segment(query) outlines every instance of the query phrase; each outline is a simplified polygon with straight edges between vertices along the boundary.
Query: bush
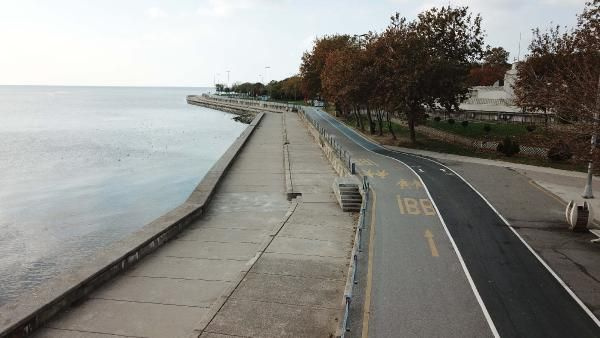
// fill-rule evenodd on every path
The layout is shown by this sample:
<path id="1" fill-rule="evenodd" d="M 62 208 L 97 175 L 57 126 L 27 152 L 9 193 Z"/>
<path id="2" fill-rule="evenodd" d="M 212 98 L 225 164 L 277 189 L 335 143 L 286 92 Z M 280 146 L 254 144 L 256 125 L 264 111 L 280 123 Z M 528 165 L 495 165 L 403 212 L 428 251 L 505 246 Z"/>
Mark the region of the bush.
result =
<path id="1" fill-rule="evenodd" d="M 430 115 L 426 113 L 424 114 L 424 118 L 425 120 L 429 119 Z"/>
<path id="2" fill-rule="evenodd" d="M 467 127 L 469 124 L 469 122 L 465 120 L 466 121 L 462 121 L 461 124 L 463 127 Z"/>
<path id="3" fill-rule="evenodd" d="M 488 124 L 484 124 L 483 129 L 486 133 L 489 133 L 492 129 L 490 125 Z"/>
<path id="4" fill-rule="evenodd" d="M 534 125 L 528 125 L 527 124 L 526 129 L 529 132 L 533 132 L 536 128 L 536 126 Z"/>
<path id="5" fill-rule="evenodd" d="M 438 122 L 442 119 L 438 116 L 435 116 L 433 120 L 436 122 Z"/>
<path id="6" fill-rule="evenodd" d="M 497 147 L 497 151 L 509 157 L 520 152 L 520 147 L 518 143 L 514 140 L 507 136 L 503 140 L 503 141 L 499 143 Z"/>
<path id="7" fill-rule="evenodd" d="M 447 120 L 448 123 L 452 125 L 455 123 L 455 120 L 451 118 Z"/>
<path id="8" fill-rule="evenodd" d="M 573 155 L 571 151 L 569 146 L 561 140 L 559 140 L 558 143 L 549 149 L 547 156 L 550 160 L 556 162 L 565 161 L 571 159 Z"/>

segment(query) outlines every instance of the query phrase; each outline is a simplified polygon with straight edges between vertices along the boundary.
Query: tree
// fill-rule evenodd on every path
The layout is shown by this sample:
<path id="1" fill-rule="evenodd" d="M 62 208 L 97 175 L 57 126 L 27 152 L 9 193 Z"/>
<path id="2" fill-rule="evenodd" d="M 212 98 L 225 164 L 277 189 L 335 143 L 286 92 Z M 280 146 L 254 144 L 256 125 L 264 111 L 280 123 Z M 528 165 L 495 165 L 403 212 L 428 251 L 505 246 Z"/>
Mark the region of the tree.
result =
<path id="1" fill-rule="evenodd" d="M 583 13 L 578 16 L 578 23 L 574 29 L 564 32 L 557 26 L 547 31 L 533 30 L 533 39 L 529 47 L 530 54 L 518 66 L 518 76 L 515 85 L 516 104 L 528 111 L 554 111 L 561 120 L 571 123 L 577 123 L 580 131 L 589 134 L 593 120 L 593 114 L 598 112 L 598 102 L 600 67 L 600 37 L 598 33 L 600 29 L 600 0 L 587 3 Z"/>
<path id="2" fill-rule="evenodd" d="M 314 98 L 320 95 L 322 89 L 321 80 L 321 74 L 325 66 L 326 59 L 330 53 L 338 49 L 344 48 L 350 44 L 351 37 L 348 35 L 328 35 L 321 38 L 317 38 L 314 43 L 312 51 L 303 53 L 302 62 L 300 68 L 300 72 L 302 80 L 302 87 L 305 98 Z"/>
<path id="3" fill-rule="evenodd" d="M 485 51 L 484 56 L 484 66 L 493 66 L 508 67 L 509 65 L 508 60 L 510 53 L 502 47 L 496 47 L 492 48 L 489 48 Z"/>
<path id="4" fill-rule="evenodd" d="M 502 47 L 488 48 L 484 53 L 483 62 L 478 62 L 473 64 L 470 70 L 468 82 L 470 86 L 490 86 L 499 81 L 503 81 L 506 71 L 510 68 L 510 64 L 508 62 L 509 52 Z"/>
<path id="5" fill-rule="evenodd" d="M 343 115 L 347 115 L 353 113 L 358 126 L 364 130 L 364 126 L 360 114 L 360 109 L 358 100 L 360 95 L 360 87 L 357 78 L 360 72 L 360 52 L 355 45 L 352 45 L 332 51 L 327 57 L 321 76 L 322 94 L 327 100 L 335 103 L 337 109 L 340 109 Z"/>
<path id="6" fill-rule="evenodd" d="M 428 10 L 419 14 L 417 20 L 409 22 L 397 13 L 391 19 L 391 23 L 381 37 L 383 55 L 378 62 L 379 72 L 382 76 L 383 101 L 387 111 L 396 114 L 404 114 L 408 122 L 411 141 L 416 142 L 415 124 L 420 120 L 426 107 L 435 108 L 441 106 L 450 111 L 458 108 L 459 103 L 465 98 L 468 91 L 467 79 L 471 63 L 480 58 L 483 50 L 483 32 L 480 27 L 481 19 L 480 15 L 472 16 L 466 7 L 447 8 L 443 7 Z"/>

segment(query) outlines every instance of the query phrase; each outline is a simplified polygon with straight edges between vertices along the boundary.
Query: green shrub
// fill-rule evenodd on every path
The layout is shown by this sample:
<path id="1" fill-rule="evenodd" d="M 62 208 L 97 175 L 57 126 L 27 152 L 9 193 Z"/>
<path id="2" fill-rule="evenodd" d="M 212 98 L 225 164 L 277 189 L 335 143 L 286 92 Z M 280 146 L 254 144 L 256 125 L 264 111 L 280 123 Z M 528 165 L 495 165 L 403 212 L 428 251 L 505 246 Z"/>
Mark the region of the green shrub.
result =
<path id="1" fill-rule="evenodd" d="M 489 133 L 492 129 L 490 125 L 488 124 L 484 124 L 483 129 L 486 133 Z"/>
<path id="2" fill-rule="evenodd" d="M 455 120 L 451 118 L 447 120 L 448 124 L 453 125 L 455 122 Z"/>
<path id="3" fill-rule="evenodd" d="M 461 124 L 462 126 L 466 128 L 469 124 L 469 122 L 465 120 L 466 121 L 462 121 Z"/>
<path id="4" fill-rule="evenodd" d="M 424 114 L 424 118 L 425 120 L 429 119 L 430 115 L 426 113 Z"/>
<path id="5" fill-rule="evenodd" d="M 558 143 L 549 149 L 547 156 L 550 160 L 554 162 L 558 162 L 565 161 L 571 159 L 573 155 L 571 151 L 569 146 L 561 140 L 559 140 Z"/>
<path id="6" fill-rule="evenodd" d="M 536 126 L 534 125 L 528 125 L 527 124 L 526 129 L 529 132 L 533 132 L 536 128 Z"/>
<path id="7" fill-rule="evenodd" d="M 438 122 L 442 119 L 438 116 L 435 116 L 433 120 L 436 122 Z"/>
<path id="8" fill-rule="evenodd" d="M 499 143 L 497 147 L 497 151 L 509 157 L 520 152 L 520 147 L 518 143 L 516 141 L 511 138 L 507 136 L 503 140 L 503 141 Z"/>

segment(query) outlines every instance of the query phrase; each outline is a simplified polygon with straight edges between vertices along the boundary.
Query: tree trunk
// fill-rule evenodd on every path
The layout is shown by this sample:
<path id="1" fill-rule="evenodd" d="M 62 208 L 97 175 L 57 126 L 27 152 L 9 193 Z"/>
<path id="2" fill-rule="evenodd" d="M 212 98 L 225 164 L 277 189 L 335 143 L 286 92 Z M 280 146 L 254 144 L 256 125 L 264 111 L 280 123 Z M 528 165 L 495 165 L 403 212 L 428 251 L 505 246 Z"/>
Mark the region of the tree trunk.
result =
<path id="1" fill-rule="evenodd" d="M 371 114 L 369 105 L 367 104 L 366 108 L 366 112 L 369 125 L 369 131 L 372 136 L 374 133 L 373 126 L 374 128 L 374 123 L 373 123 Z"/>
<path id="2" fill-rule="evenodd" d="M 393 126 L 391 121 L 389 112 L 385 114 L 387 115 L 386 116 L 388 124 L 388 128 L 394 140 L 397 140 L 397 138 L 393 129 Z"/>
<path id="3" fill-rule="evenodd" d="M 381 111 L 377 111 L 377 117 L 379 129 L 379 136 L 383 136 L 383 112 Z"/>
<path id="4" fill-rule="evenodd" d="M 357 121 L 358 125 L 363 133 L 365 130 L 364 122 L 362 119 L 360 110 L 360 106 L 355 106 L 354 108 Z"/>
<path id="5" fill-rule="evenodd" d="M 412 143 L 416 143 L 415 123 L 415 119 L 416 113 L 415 111 L 410 111 L 407 117 L 408 119 L 408 123 L 410 135 L 410 139 Z"/>

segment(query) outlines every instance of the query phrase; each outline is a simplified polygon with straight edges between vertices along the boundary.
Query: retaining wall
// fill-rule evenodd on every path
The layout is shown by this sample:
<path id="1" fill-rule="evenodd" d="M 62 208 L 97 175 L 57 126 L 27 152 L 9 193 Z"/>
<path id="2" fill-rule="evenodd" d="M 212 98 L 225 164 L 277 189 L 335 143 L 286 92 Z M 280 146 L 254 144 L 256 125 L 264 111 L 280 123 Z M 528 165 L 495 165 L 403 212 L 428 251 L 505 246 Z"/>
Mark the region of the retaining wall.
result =
<path id="1" fill-rule="evenodd" d="M 241 150 L 260 122 L 264 114 L 260 112 L 209 171 L 184 203 L 144 227 L 127 238 L 112 245 L 98 254 L 89 262 L 74 273 L 60 277 L 39 289 L 13 303 L 0 307 L 0 337 L 22 337 L 27 335 L 37 328 L 41 326 L 56 314 L 81 300 L 104 283 L 127 269 L 174 237 L 199 217 L 207 206 L 219 183 Z"/>

